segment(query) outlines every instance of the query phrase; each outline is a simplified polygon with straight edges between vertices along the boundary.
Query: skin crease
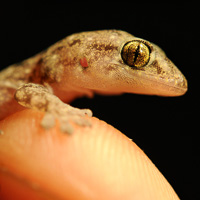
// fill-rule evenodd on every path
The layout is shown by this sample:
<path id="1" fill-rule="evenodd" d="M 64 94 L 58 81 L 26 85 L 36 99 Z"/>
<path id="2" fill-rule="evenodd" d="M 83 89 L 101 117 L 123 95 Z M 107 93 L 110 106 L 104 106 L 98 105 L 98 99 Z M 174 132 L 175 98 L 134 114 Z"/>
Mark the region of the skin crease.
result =
<path id="1" fill-rule="evenodd" d="M 92 97 L 94 93 L 109 94 L 133 93 L 166 96 L 181 96 L 187 91 L 187 82 L 185 78 L 175 65 L 167 58 L 165 54 L 158 46 L 123 31 L 112 30 L 85 32 L 69 36 L 39 54 L 16 65 L 12 65 L 0 73 L 0 119 L 0 159 L 1 185 L 0 196 L 4 199 L 26 199 L 27 195 L 31 199 L 179 199 L 173 189 L 143 152 L 129 139 L 117 130 L 104 122 L 92 117 L 91 112 L 74 108 L 62 102 L 68 103 L 78 97 L 85 96 Z M 126 64 L 126 60 L 122 59 L 123 48 L 129 41 L 136 41 L 150 51 L 148 61 L 144 66 L 137 68 Z M 140 48 L 136 45 L 135 49 L 137 56 L 132 60 L 138 60 Z M 73 133 L 72 135 L 62 133 L 64 132 Z M 33 109 L 25 109 L 25 107 Z"/>

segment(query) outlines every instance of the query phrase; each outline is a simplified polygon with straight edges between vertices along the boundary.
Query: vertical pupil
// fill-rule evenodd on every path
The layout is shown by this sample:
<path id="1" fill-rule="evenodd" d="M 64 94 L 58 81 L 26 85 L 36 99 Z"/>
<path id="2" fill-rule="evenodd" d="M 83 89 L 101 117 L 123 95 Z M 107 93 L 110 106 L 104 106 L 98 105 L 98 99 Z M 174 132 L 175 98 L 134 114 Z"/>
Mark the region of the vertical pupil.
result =
<path id="1" fill-rule="evenodd" d="M 135 50 L 134 63 L 135 63 L 139 55 L 140 49 L 140 45 L 138 45 L 136 51 Z"/>

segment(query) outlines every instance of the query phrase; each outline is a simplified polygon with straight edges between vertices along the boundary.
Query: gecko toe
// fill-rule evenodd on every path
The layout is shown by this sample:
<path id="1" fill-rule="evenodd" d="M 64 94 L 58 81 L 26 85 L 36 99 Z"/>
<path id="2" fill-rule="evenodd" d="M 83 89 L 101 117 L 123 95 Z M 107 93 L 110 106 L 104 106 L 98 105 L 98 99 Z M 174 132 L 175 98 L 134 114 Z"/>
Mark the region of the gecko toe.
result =
<path id="1" fill-rule="evenodd" d="M 60 125 L 60 129 L 63 133 L 72 134 L 74 131 L 74 129 L 72 125 L 68 122 L 61 122 Z"/>
<path id="2" fill-rule="evenodd" d="M 60 130 L 64 133 L 72 134 L 74 132 L 74 128 L 73 124 L 75 124 L 82 127 L 91 127 L 92 124 L 91 123 L 88 117 L 91 117 L 92 115 L 92 111 L 88 109 L 80 109 L 69 106 L 67 110 L 63 109 L 60 110 L 62 111 L 58 113 L 54 110 L 49 112 L 46 112 L 42 120 L 41 124 L 43 128 L 48 129 L 52 128 L 55 124 L 55 120 L 59 120 L 58 121 L 60 125 Z"/>
<path id="3" fill-rule="evenodd" d="M 41 122 L 41 126 L 46 129 L 48 129 L 54 127 L 55 123 L 55 118 L 53 114 L 49 113 L 45 113 L 45 114 Z"/>

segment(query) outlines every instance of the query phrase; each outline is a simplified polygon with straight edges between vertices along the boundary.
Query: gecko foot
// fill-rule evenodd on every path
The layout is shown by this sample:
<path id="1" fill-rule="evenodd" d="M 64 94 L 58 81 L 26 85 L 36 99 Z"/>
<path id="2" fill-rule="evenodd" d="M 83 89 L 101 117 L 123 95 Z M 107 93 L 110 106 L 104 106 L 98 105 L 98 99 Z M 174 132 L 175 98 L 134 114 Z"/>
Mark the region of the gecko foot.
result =
<path id="1" fill-rule="evenodd" d="M 62 102 L 57 96 L 53 95 L 51 91 L 47 88 L 41 85 L 37 84 L 30 83 L 22 86 L 23 87 L 18 88 L 15 94 L 15 98 L 19 104 L 20 104 L 26 107 L 45 112 L 44 118 L 43 119 L 41 123 L 42 127 L 46 128 L 47 129 L 53 127 L 55 124 L 55 120 L 58 120 L 60 124 L 60 128 L 62 132 L 65 132 L 70 134 L 74 131 L 72 123 L 74 123 L 80 126 L 91 126 L 91 124 L 87 116 L 92 117 L 92 111 L 88 109 L 81 109 L 75 108 L 69 105 Z"/>
<path id="2" fill-rule="evenodd" d="M 71 107 L 69 109 L 68 105 L 66 103 L 67 109 L 63 109 L 61 113 L 60 111 L 59 114 L 50 112 L 46 112 L 41 122 L 42 127 L 46 129 L 52 128 L 55 124 L 55 120 L 57 119 L 59 121 L 60 125 L 60 130 L 63 132 L 70 134 L 72 134 L 74 131 L 73 125 L 71 124 L 72 122 L 80 126 L 91 126 L 91 124 L 89 120 L 84 116 L 88 115 L 90 118 L 92 115 L 92 114 L 91 110 L 87 109 L 80 109 L 69 106 Z"/>

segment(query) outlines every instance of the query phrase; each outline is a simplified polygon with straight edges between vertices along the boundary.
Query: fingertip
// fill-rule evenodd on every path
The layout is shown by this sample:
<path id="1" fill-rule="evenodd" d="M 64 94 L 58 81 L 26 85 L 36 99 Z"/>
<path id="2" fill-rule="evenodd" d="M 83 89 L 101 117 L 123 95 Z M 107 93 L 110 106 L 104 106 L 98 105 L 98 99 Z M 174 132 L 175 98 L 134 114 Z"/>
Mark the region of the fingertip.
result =
<path id="1" fill-rule="evenodd" d="M 12 194 L 16 197 L 16 195 L 24 197 L 28 194 L 32 194 L 33 198 L 38 199 L 105 199 L 178 199 L 178 197 L 172 188 L 166 180 L 144 153 L 137 145 L 119 131 L 106 123 L 96 118 L 90 118 L 92 125 L 91 127 L 82 127 L 74 125 L 75 132 L 71 135 L 60 132 L 59 123 L 54 127 L 48 130 L 43 129 L 40 125 L 43 114 L 32 110 L 24 110 L 9 117 L 5 120 L 0 122 L 0 129 L 4 132 L 0 137 L 0 160 L 1 172 L 3 179 L 0 179 L 1 187 L 1 195 L 8 197 Z"/>

